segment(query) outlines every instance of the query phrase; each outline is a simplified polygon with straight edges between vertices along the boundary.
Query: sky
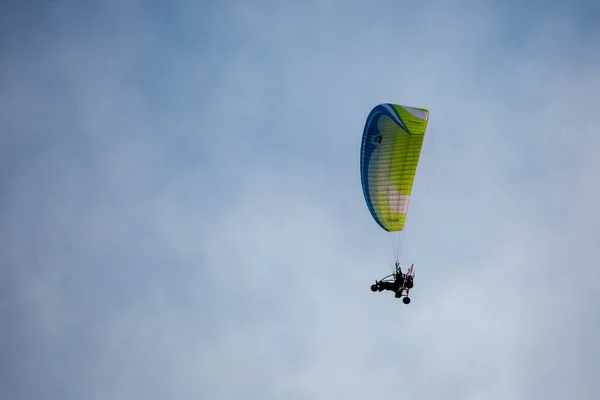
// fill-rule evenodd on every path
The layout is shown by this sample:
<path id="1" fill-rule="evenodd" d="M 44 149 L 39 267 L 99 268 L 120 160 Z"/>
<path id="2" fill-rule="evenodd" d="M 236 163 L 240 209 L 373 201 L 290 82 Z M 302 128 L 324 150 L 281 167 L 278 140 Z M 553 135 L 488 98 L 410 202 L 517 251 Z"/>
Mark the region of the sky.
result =
<path id="1" fill-rule="evenodd" d="M 595 1 L 391 1 L 140 1 L 8 0 L 0 4 L 0 398 L 9 400 L 52 399 L 376 399 L 596 399 L 600 397 L 600 300 L 597 294 L 600 222 L 598 106 L 600 102 L 600 7 Z M 362 130 L 371 107 L 387 102 L 428 108 L 431 115 L 407 219 L 401 263 L 415 263 L 416 279 L 409 306 L 387 293 L 371 293 L 370 284 L 392 271 L 393 242 L 371 218 L 363 197 L 358 163 Z"/>

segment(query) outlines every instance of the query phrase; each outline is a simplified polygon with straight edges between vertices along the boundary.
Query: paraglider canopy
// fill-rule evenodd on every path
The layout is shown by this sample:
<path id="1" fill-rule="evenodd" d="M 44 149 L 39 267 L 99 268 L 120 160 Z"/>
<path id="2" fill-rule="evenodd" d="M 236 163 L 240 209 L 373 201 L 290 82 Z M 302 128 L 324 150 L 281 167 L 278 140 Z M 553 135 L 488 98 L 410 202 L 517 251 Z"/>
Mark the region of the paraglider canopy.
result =
<path id="1" fill-rule="evenodd" d="M 393 232 L 402 231 L 404 227 L 411 193 L 427 125 L 429 118 L 429 111 L 425 109 L 386 103 L 375 106 L 368 116 L 364 129 L 362 140 L 360 160 L 361 178 L 364 197 L 369 210 L 373 218 L 384 231 Z"/>

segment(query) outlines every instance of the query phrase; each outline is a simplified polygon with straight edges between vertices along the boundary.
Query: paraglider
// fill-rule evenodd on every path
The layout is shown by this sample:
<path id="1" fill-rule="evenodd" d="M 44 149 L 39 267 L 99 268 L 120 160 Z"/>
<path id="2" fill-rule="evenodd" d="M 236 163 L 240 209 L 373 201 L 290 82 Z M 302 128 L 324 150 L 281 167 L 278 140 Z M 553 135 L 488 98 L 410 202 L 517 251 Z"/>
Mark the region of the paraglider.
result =
<path id="1" fill-rule="evenodd" d="M 383 230 L 401 235 L 404 230 L 408 207 L 425 133 L 429 118 L 429 111 L 425 109 L 386 103 L 375 106 L 368 115 L 363 133 L 360 159 L 361 179 L 363 192 L 366 203 L 372 217 Z M 408 269 L 406 274 L 402 273 L 396 248 L 395 272 L 377 281 L 370 287 L 373 292 L 386 290 L 393 291 L 396 298 L 404 297 L 403 302 L 408 305 L 411 301 L 407 294 L 414 285 L 414 264 Z"/>
<path id="2" fill-rule="evenodd" d="M 414 285 L 413 281 L 414 279 L 414 264 L 411 265 L 406 274 L 402 273 L 399 262 L 395 262 L 396 269 L 394 273 L 383 278 L 375 282 L 375 284 L 371 285 L 371 290 L 374 292 L 386 290 L 393 291 L 396 298 L 400 298 L 404 295 L 403 300 L 404 304 L 409 304 L 411 300 L 408 296 L 410 290 Z"/>

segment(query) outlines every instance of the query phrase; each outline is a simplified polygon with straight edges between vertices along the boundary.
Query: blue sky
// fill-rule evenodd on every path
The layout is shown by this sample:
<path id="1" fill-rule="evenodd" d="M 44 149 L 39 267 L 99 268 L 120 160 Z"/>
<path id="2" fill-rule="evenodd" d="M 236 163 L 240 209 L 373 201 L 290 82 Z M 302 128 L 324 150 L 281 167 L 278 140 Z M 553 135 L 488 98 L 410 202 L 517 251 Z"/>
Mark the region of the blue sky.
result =
<path id="1" fill-rule="evenodd" d="M 4 322 L 0 343 L 0 397 L 8 399 L 310 399 L 400 397 L 430 399 L 532 399 L 598 399 L 600 304 L 597 293 L 599 251 L 595 239 L 600 232 L 596 115 L 600 100 L 599 9 L 595 2 L 493 2 L 301 1 L 170 2 L 34 0 L 2 3 L 0 18 L 0 316 Z M 410 306 L 369 290 L 370 283 L 391 271 L 392 243 L 371 218 L 362 197 L 358 164 L 362 128 L 370 108 L 384 101 L 430 108 L 431 120 L 409 211 L 402 262 L 416 264 L 417 280 Z"/>

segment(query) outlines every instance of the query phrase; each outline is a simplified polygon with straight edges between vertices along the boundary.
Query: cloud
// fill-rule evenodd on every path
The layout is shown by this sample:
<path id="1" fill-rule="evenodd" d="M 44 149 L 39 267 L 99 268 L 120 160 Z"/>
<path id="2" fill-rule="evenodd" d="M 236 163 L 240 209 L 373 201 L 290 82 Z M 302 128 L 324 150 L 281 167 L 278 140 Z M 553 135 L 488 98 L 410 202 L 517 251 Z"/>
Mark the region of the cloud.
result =
<path id="1" fill-rule="evenodd" d="M 596 398 L 598 303 L 595 294 L 598 226 L 594 112 L 600 80 L 597 31 L 557 12 L 532 11 L 530 23 L 511 33 L 511 16 L 517 6 L 462 2 L 460 8 L 418 3 L 399 10 L 396 2 L 375 3 L 306 2 L 297 4 L 229 2 L 210 7 L 186 1 L 158 9 L 136 2 L 112 2 L 102 6 L 57 2 L 45 4 L 34 13 L 12 8 L 11 39 L 3 42 L 0 156 L 1 316 L 7 327 L 1 340 L 0 394 L 8 399 L 53 398 L 344 398 L 388 397 L 451 398 Z M 402 262 L 416 264 L 417 284 L 409 307 L 388 296 L 369 292 L 369 284 L 389 272 L 391 239 L 377 228 L 363 204 L 358 167 L 361 128 L 371 106 L 388 101 L 428 107 L 433 113 L 411 205 Z"/>

